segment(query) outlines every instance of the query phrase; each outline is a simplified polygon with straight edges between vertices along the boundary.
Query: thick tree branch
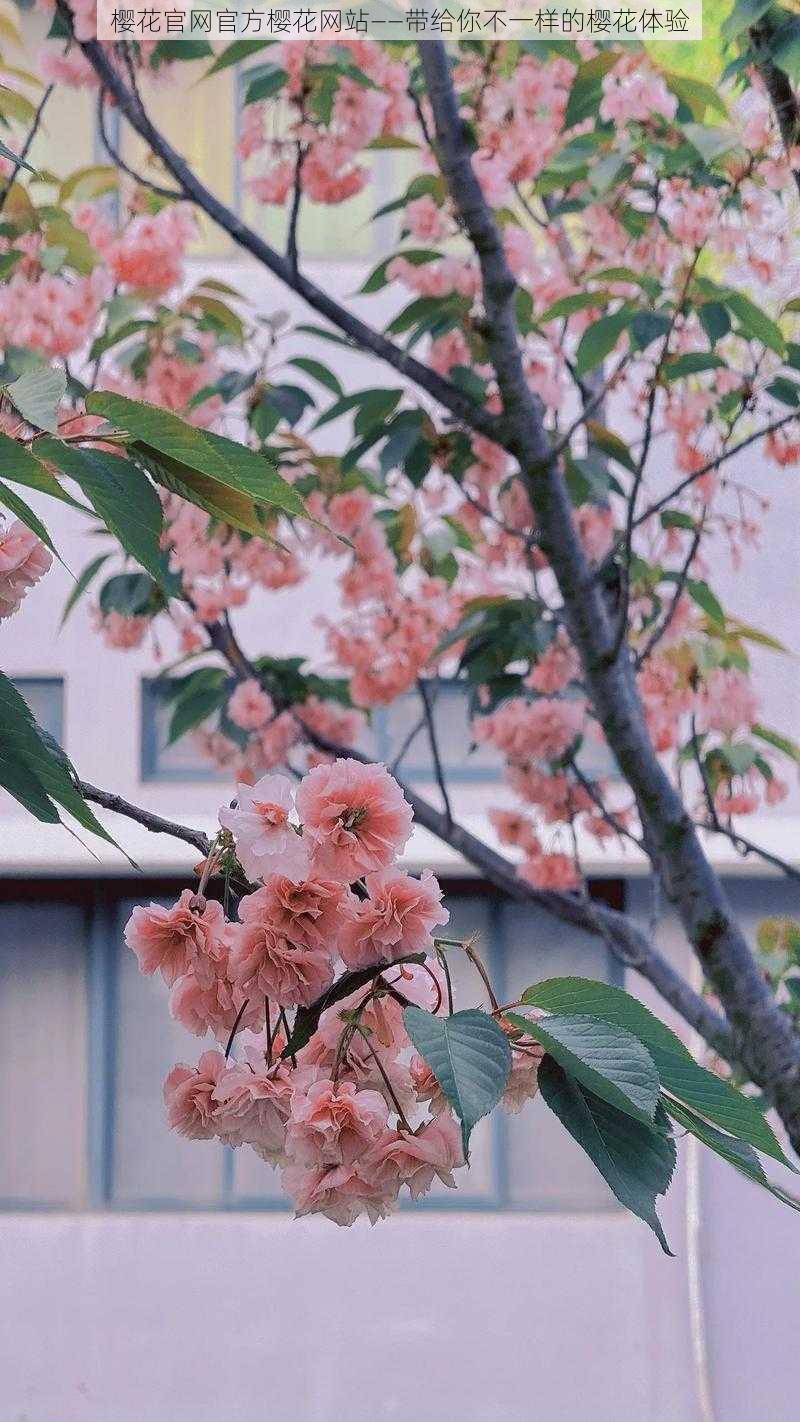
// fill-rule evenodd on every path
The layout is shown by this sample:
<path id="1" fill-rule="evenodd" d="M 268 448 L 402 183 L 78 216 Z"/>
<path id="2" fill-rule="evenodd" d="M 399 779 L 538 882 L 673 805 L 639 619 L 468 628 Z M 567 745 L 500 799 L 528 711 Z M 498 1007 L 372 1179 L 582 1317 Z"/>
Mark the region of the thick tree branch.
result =
<path id="1" fill-rule="evenodd" d="M 203 832 L 166 819 L 154 813 L 134 805 L 119 795 L 101 789 L 81 780 L 77 786 L 85 799 L 96 804 L 109 811 L 135 821 L 152 833 L 168 835 L 190 844 L 204 856 L 208 854 L 211 842 Z"/>
<path id="2" fill-rule="evenodd" d="M 608 608 L 579 542 L 564 482 L 548 448 L 539 405 L 525 380 L 514 310 L 516 284 L 506 261 L 501 235 L 472 168 L 470 137 L 461 121 L 446 48 L 440 41 L 426 41 L 418 47 L 434 119 L 438 156 L 457 213 L 480 259 L 486 315 L 487 349 L 496 374 L 508 432 L 508 445 L 518 460 L 542 534 L 543 545 L 559 585 L 570 633 L 582 660 L 587 688 L 613 754 L 634 794 L 651 858 L 706 974 L 714 984 L 741 1045 L 742 1058 L 751 1075 L 775 1103 L 795 1145 L 800 1147 L 800 1040 L 766 984 L 734 916 L 722 886 L 705 855 L 688 812 L 660 764 L 648 734 L 631 667 L 624 647 L 615 658 Z"/>
<path id="3" fill-rule="evenodd" d="M 761 21 L 750 28 L 749 35 L 756 68 L 763 81 L 773 108 L 787 154 L 800 142 L 800 106 L 788 76 L 773 61 L 770 55 L 770 42 L 773 37 L 773 26 L 766 14 Z M 795 183 L 800 193 L 800 170 L 794 166 L 792 172 Z"/>

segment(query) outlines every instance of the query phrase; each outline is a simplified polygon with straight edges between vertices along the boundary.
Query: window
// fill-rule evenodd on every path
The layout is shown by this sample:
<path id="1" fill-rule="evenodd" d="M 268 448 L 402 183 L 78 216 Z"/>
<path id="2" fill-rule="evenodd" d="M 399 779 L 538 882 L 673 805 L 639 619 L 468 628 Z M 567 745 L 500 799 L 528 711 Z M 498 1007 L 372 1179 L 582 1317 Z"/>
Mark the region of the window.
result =
<path id="1" fill-rule="evenodd" d="M 216 768 L 201 752 L 190 732 L 172 745 L 167 744 L 171 708 L 159 694 L 157 679 L 143 679 L 141 683 L 141 777 L 143 781 L 231 781 L 230 773 Z"/>
<path id="2" fill-rule="evenodd" d="M 133 902 L 173 900 L 182 885 L 138 885 L 134 901 L 131 879 L 92 886 L 41 884 L 22 893 L 18 885 L 0 885 L 0 1129 L 7 1148 L 0 1154 L 0 1205 L 10 1208 L 181 1209 L 286 1208 L 277 1174 L 248 1150 L 230 1151 L 213 1142 L 188 1142 L 166 1129 L 160 1092 L 164 1076 L 176 1060 L 196 1061 L 212 1042 L 191 1036 L 169 1018 L 163 982 L 143 977 L 121 936 Z M 614 1204 L 605 1184 L 539 1100 L 514 1118 L 497 1111 L 474 1132 L 471 1168 L 455 1193 L 441 1188 L 415 1208 L 554 1209 L 580 1211 L 610 1208 Z M 507 1000 L 532 981 L 559 972 L 609 978 L 613 971 L 605 949 L 597 942 L 462 881 L 446 892 L 455 936 L 477 932 L 500 994 Z M 457 992 L 463 987 L 462 1002 L 477 999 L 479 986 L 465 959 L 453 961 Z"/>
<path id="3" fill-rule="evenodd" d="M 60 677 L 15 677 L 12 682 L 26 702 L 40 727 L 60 743 L 63 741 L 63 717 L 64 683 Z"/>

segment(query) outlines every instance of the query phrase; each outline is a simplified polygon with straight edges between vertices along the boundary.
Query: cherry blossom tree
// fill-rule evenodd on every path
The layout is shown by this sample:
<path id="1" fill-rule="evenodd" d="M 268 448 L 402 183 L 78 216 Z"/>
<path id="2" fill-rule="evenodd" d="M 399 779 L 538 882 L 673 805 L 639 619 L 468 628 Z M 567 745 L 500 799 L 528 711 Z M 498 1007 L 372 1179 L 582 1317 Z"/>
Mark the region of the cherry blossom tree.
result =
<path id="1" fill-rule="evenodd" d="M 0 779 L 35 815 L 57 820 L 60 806 L 97 833 L 91 802 L 197 846 L 199 882 L 172 909 L 136 908 L 125 935 L 143 971 L 164 976 L 174 1016 L 221 1047 L 173 1070 L 164 1086 L 169 1120 L 183 1134 L 252 1146 L 281 1172 L 298 1211 L 321 1210 L 341 1223 L 386 1214 L 404 1184 L 414 1197 L 466 1162 L 471 1125 L 499 1101 L 516 1109 L 538 1089 L 627 1203 L 663 1237 L 653 1205 L 672 1173 L 671 1121 L 765 1184 L 756 1149 L 784 1158 L 755 1098 L 694 1064 L 678 1038 L 620 990 L 571 978 L 533 985 L 517 1004 L 499 1004 L 475 946 L 442 937 L 447 916 L 436 881 L 398 868 L 413 820 L 452 848 L 500 891 L 601 938 L 624 965 L 644 977 L 742 1084 L 752 1083 L 800 1147 L 800 1037 L 792 985 L 798 933 L 781 923 L 782 971 L 766 974 L 706 853 L 714 835 L 795 875 L 747 836 L 745 816 L 784 797 L 800 753 L 786 728 L 764 724 L 747 648 L 775 640 L 727 612 L 711 584 L 709 548 L 723 544 L 738 565 L 756 545 L 762 504 L 737 478 L 734 457 L 750 449 L 782 470 L 800 459 L 800 302 L 795 297 L 800 121 L 790 12 L 740 0 L 724 28 L 731 59 L 723 88 L 668 70 L 633 44 L 330 41 L 112 45 L 97 42 L 94 5 L 58 0 L 39 69 L 46 82 L 37 105 L 13 88 L 3 204 L 0 334 L 5 347 L 1 499 L 10 517 L 0 542 L 0 608 L 10 616 L 57 551 L 15 484 L 89 508 L 112 539 L 78 579 L 66 612 L 88 591 L 98 634 L 121 652 L 153 636 L 176 651 L 160 682 L 175 739 L 190 733 L 238 788 L 213 841 L 82 782 L 3 682 L 10 729 Z M 286 217 L 281 250 L 210 191 L 149 115 L 152 89 L 234 66 L 244 66 L 239 154 L 253 199 Z M 299 221 L 307 204 L 344 205 L 369 186 L 374 152 L 413 156 L 413 173 L 378 214 L 393 215 L 397 236 L 352 303 L 317 285 L 304 273 Z M 699 963 L 708 990 L 698 993 L 633 919 L 590 898 L 579 858 L 581 835 L 643 852 Z M 326 617 L 327 665 L 242 646 L 236 609 L 307 580 L 322 557 L 336 566 L 341 606 Z M 455 818 L 437 737 L 434 698 L 447 681 L 466 690 L 472 738 L 503 756 L 508 793 L 492 812 L 493 839 L 473 835 Z M 319 324 L 271 321 L 216 279 L 186 285 L 183 260 L 201 213 L 307 305 Z M 59 179 L 29 169 L 28 154 L 56 83 L 92 90 L 109 162 Z M 370 716 L 416 689 L 421 715 L 389 772 L 359 747 Z M 447 955 L 464 950 L 476 969 L 488 1010 L 455 1009 Z M 402 781 L 402 763 L 415 736 L 427 738 L 439 787 L 432 800 Z M 335 370 L 338 347 L 372 357 L 375 384 L 346 391 Z M 142 139 L 150 157 L 139 172 L 125 160 L 111 115 Z M 388 327 L 370 320 L 370 297 L 393 300 Z M 613 774 L 591 770 L 590 748 L 606 748 Z"/>

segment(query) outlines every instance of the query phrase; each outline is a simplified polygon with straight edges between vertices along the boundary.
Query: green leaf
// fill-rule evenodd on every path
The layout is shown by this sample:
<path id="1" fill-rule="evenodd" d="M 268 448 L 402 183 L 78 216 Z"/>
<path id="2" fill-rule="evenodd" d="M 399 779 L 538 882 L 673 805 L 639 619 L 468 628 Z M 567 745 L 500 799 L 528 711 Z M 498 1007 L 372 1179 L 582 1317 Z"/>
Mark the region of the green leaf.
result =
<path id="1" fill-rule="evenodd" d="M 158 583 L 165 582 L 166 560 L 160 542 L 163 526 L 163 515 L 158 495 L 143 472 L 130 460 L 99 450 L 78 449 L 55 440 L 42 440 L 39 446 L 43 455 L 77 483 L 109 531 L 120 543 L 126 552 L 145 568 Z"/>
<path id="2" fill-rule="evenodd" d="M 416 1049 L 429 1066 L 461 1122 L 464 1153 L 467 1158 L 470 1133 L 477 1121 L 491 1111 L 503 1094 L 511 1068 L 511 1052 L 506 1036 L 490 1016 L 474 1008 L 439 1018 L 415 1006 L 407 1006 L 403 1013 L 406 1029 Z"/>
<path id="3" fill-rule="evenodd" d="M 655 1064 L 648 1050 L 632 1032 L 618 1024 L 612 1024 L 590 1014 L 554 1014 L 543 1020 L 533 1021 L 514 1013 L 507 1013 L 507 1020 L 541 1043 L 555 1060 L 576 1079 L 619 1110 L 627 1112 L 648 1123 L 653 1121 L 658 1100 L 660 1084 Z"/>
<path id="4" fill-rule="evenodd" d="M 341 384 L 337 376 L 324 365 L 320 361 L 306 357 L 295 357 L 288 363 L 306 374 L 332 392 L 339 399 L 343 393 Z"/>
<path id="5" fill-rule="evenodd" d="M 702 122 L 707 109 L 711 109 L 725 119 L 729 114 L 723 97 L 714 86 L 693 76 L 672 72 L 664 71 L 664 78 L 669 88 L 689 110 L 696 121 Z"/>
<path id="6" fill-rule="evenodd" d="M 720 32 L 723 42 L 728 45 L 741 34 L 755 24 L 770 7 L 775 0 L 736 0 L 732 11 L 723 21 Z"/>
<path id="7" fill-rule="evenodd" d="M 784 376 L 777 376 L 767 388 L 767 392 L 774 398 L 791 408 L 796 408 L 800 403 L 800 384 Z"/>
<path id="8" fill-rule="evenodd" d="M 589 419 L 585 422 L 590 442 L 631 472 L 635 472 L 636 464 L 626 443 L 615 433 L 595 420 Z"/>
<path id="9" fill-rule="evenodd" d="M 725 613 L 718 599 L 705 580 L 693 579 L 686 579 L 686 590 L 692 598 L 708 616 L 710 620 L 718 626 L 724 628 L 725 624 Z"/>
<path id="10" fill-rule="evenodd" d="M 217 56 L 202 78 L 206 78 L 238 64 L 243 60 L 271 45 L 276 41 L 271 40 L 239 40 L 227 45 L 223 52 Z"/>
<path id="11" fill-rule="evenodd" d="M 139 615 L 152 608 L 154 599 L 158 597 L 157 588 L 152 579 L 145 573 L 121 573 L 110 577 L 102 586 L 98 601 L 102 613 L 116 611 L 125 616 L 134 616 Z"/>
<path id="12" fill-rule="evenodd" d="M 414 266 L 426 264 L 441 257 L 441 253 L 432 249 L 400 249 L 390 257 L 385 259 L 378 264 L 368 276 L 359 290 L 358 295 L 371 294 L 385 287 L 388 283 L 387 269 L 397 257 L 401 257 Z"/>
<path id="13" fill-rule="evenodd" d="M 600 364 L 615 347 L 620 336 L 630 324 L 633 313 L 629 311 L 620 311 L 602 317 L 587 328 L 580 339 L 575 358 L 575 369 L 578 376 L 583 376 Z"/>
<path id="14" fill-rule="evenodd" d="M 0 141 L 0 156 L 11 161 L 17 168 L 22 168 L 36 176 L 36 171 L 28 162 L 8 148 L 6 144 Z"/>
<path id="15" fill-rule="evenodd" d="M 248 73 L 244 99 L 245 105 L 274 97 L 282 90 L 288 78 L 287 72 L 278 66 L 265 64 L 257 67 L 252 72 L 252 77 Z"/>
<path id="16" fill-rule="evenodd" d="M 76 788 L 70 765 L 64 753 L 55 754 L 22 697 L 7 677 L 0 672 L 0 760 L 3 768 L 0 777 L 14 795 L 16 791 L 7 783 L 14 780 L 18 788 L 23 787 L 29 799 L 22 801 L 38 819 L 51 823 L 60 822 L 60 817 L 52 802 L 62 806 L 81 826 L 118 847 Z M 44 797 L 37 793 L 32 799 L 32 781 L 37 782 Z M 39 810 L 32 808 L 35 801 Z"/>
<path id="17" fill-rule="evenodd" d="M 720 358 L 709 352 L 689 352 L 671 359 L 663 366 L 663 376 L 665 380 L 670 382 L 690 375 L 704 372 L 721 367 L 725 364 Z"/>
<path id="18" fill-rule="evenodd" d="M 66 392 L 67 376 L 62 368 L 43 366 L 26 372 L 13 382 L 5 387 L 5 392 L 16 409 L 31 426 L 54 433 L 57 429 L 57 412 Z"/>
<path id="19" fill-rule="evenodd" d="M 539 1067 L 538 1082 L 543 1099 L 595 1165 L 621 1204 L 648 1224 L 655 1234 L 665 1253 L 671 1253 L 656 1211 L 656 1198 L 666 1193 L 673 1174 L 676 1157 L 675 1146 L 670 1137 L 610 1105 L 564 1071 L 551 1056 L 546 1056 Z"/>
<path id="20" fill-rule="evenodd" d="M 9 509 L 15 517 L 33 532 L 54 554 L 61 561 L 60 556 L 44 524 L 24 500 L 0 481 L 0 503 Z"/>
<path id="21" fill-rule="evenodd" d="M 666 509 L 661 512 L 660 517 L 660 521 L 663 528 L 678 528 L 692 532 L 696 531 L 696 521 L 687 513 L 680 510 L 672 510 Z"/>
<path id="22" fill-rule="evenodd" d="M 786 356 L 786 346 L 784 338 L 777 324 L 748 297 L 743 292 L 729 291 L 724 294 L 725 304 L 739 323 L 740 332 L 750 339 L 754 339 L 773 351 L 782 358 Z"/>
<path id="23" fill-rule="evenodd" d="M 167 744 L 171 745 L 189 731 L 195 728 L 225 703 L 228 693 L 223 685 L 200 685 L 183 692 L 175 706 L 170 724 Z"/>
<path id="24" fill-rule="evenodd" d="M 725 1133 L 719 1131 L 688 1108 L 675 1101 L 665 1098 L 664 1105 L 666 1112 L 675 1122 L 693 1135 L 727 1162 L 763 1186 L 767 1186 L 767 1179 L 760 1161 L 754 1149 L 749 1145 Z"/>
<path id="25" fill-rule="evenodd" d="M 108 392 L 93 392 L 87 397 L 86 406 L 89 412 L 103 415 L 117 427 L 126 430 L 151 457 L 165 457 L 184 469 L 175 471 L 184 482 L 189 483 L 187 471 L 202 475 L 222 488 L 245 495 L 256 504 L 300 516 L 306 515 L 304 500 L 263 456 L 225 437 L 192 427 L 170 412 Z"/>
<path id="26" fill-rule="evenodd" d="M 698 317 L 709 340 L 713 344 L 724 337 L 731 330 L 731 322 L 728 312 L 723 304 L 719 301 L 710 301 L 702 304 L 698 307 Z"/>
<path id="27" fill-rule="evenodd" d="M 543 326 L 555 320 L 568 317 L 577 312 L 594 307 L 600 308 L 607 305 L 611 301 L 615 299 L 614 293 L 601 289 L 594 291 L 588 291 L 572 293 L 557 300 L 547 307 L 537 319 L 537 324 Z"/>
<path id="28" fill-rule="evenodd" d="M 754 724 L 751 728 L 753 734 L 782 752 L 800 764 L 800 744 L 782 733 L 777 732 L 760 724 Z"/>
<path id="29" fill-rule="evenodd" d="M 49 495 L 83 512 L 88 511 L 65 491 L 51 472 L 24 446 L 4 433 L 0 431 L 0 475 L 7 480 Z"/>
<path id="30" fill-rule="evenodd" d="M 526 989 L 520 1000 L 549 1012 L 571 1012 L 584 1013 L 627 1029 L 645 1045 L 654 1062 L 664 1088 L 714 1123 L 776 1159 L 787 1163 L 771 1128 L 753 1100 L 723 1080 L 696 1063 L 683 1042 L 638 1000 L 620 988 L 604 983 L 578 977 L 547 979 Z"/>
<path id="31" fill-rule="evenodd" d="M 689 142 L 707 165 L 711 165 L 716 159 L 722 156 L 738 145 L 741 141 L 736 131 L 730 126 L 709 126 L 702 123 L 685 123 L 684 132 Z"/>
<path id="32" fill-rule="evenodd" d="M 65 603 L 61 618 L 60 627 L 64 626 L 65 622 L 80 599 L 86 591 L 100 569 L 111 555 L 106 553 L 98 556 L 85 567 L 79 576 Z"/>
<path id="33" fill-rule="evenodd" d="M 93 200 L 117 188 L 119 175 L 114 165 L 108 164 L 96 164 L 77 169 L 61 184 L 59 192 L 59 201 L 63 203 L 71 199 L 81 202 Z"/>

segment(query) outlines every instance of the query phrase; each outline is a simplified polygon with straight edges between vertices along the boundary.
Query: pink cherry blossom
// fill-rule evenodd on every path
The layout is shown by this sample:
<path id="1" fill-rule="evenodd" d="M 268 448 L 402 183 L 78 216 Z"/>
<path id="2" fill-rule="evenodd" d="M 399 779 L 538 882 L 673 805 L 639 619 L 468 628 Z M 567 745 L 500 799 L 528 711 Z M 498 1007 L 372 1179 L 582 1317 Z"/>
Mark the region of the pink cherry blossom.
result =
<path id="1" fill-rule="evenodd" d="M 152 902 L 148 907 L 136 906 L 124 929 L 125 943 L 135 952 L 141 972 L 149 976 L 159 970 L 165 982 L 171 986 L 180 976 L 204 961 L 217 962 L 224 954 L 225 919 L 221 905 L 215 901 L 201 899 L 187 888 L 170 908 Z"/>
<path id="2" fill-rule="evenodd" d="M 201 1056 L 198 1067 L 193 1068 L 184 1063 L 178 1063 L 169 1073 L 164 1083 L 163 1091 L 169 1125 L 181 1135 L 196 1140 L 210 1140 L 216 1133 L 214 1119 L 215 1106 L 214 1093 L 217 1083 L 226 1071 L 226 1065 L 222 1052 L 210 1051 Z"/>
<path id="3" fill-rule="evenodd" d="M 330 946 L 314 946 L 294 940 L 277 931 L 269 924 L 256 917 L 232 927 L 229 969 L 234 983 L 246 995 L 258 993 L 261 998 L 268 997 L 283 1007 L 308 1006 L 330 986 L 333 976 Z"/>
<path id="4" fill-rule="evenodd" d="M 303 823 L 303 836 L 308 838 L 315 873 L 348 882 L 373 871 L 387 867 L 405 846 L 411 833 L 412 811 L 399 787 L 382 765 L 361 763 L 349 757 L 311 770 L 303 779 L 297 793 L 297 807 Z"/>
<path id="5" fill-rule="evenodd" d="M 365 1165 L 367 1170 L 374 1170 L 378 1178 L 385 1177 L 398 1187 L 402 1184 L 407 1185 L 411 1197 L 416 1200 L 429 1191 L 436 1177 L 449 1188 L 456 1188 L 452 1171 L 463 1165 L 464 1161 L 460 1130 L 450 1111 L 443 1111 L 413 1134 L 395 1131 L 375 1146 L 366 1158 Z"/>
<path id="6" fill-rule="evenodd" d="M 273 701 L 254 678 L 250 678 L 237 685 L 227 704 L 227 715 L 234 724 L 245 730 L 255 730 L 261 728 L 274 713 Z"/>
<path id="7" fill-rule="evenodd" d="M 40 580 L 52 565 L 52 554 L 34 533 L 18 520 L 13 520 L 4 527 L 0 523 L 0 620 L 10 617 L 17 611 L 28 590 Z"/>
<path id="8" fill-rule="evenodd" d="M 297 880 L 304 878 L 308 865 L 308 846 L 291 825 L 289 817 L 294 807 L 294 798 L 291 782 L 284 776 L 267 774 L 251 786 L 241 783 L 237 787 L 237 804 L 234 809 L 222 808 L 219 812 L 220 824 L 233 834 L 239 859 L 245 871 L 253 881 L 275 872 Z"/>
<path id="9" fill-rule="evenodd" d="M 362 902 L 355 901 L 343 923 L 339 948 L 343 959 L 350 968 L 359 968 L 381 960 L 388 960 L 432 948 L 432 929 L 449 921 L 449 912 L 441 906 L 442 892 L 432 873 L 426 869 L 418 880 L 394 867 L 366 875 L 367 899 Z"/>
<path id="10" fill-rule="evenodd" d="M 347 1081 L 336 1083 L 329 1079 L 322 1079 L 309 1085 L 307 1092 L 294 1092 L 291 1102 L 291 1110 L 286 1133 L 286 1153 L 291 1162 L 308 1168 L 336 1166 L 352 1166 L 367 1149 L 383 1137 L 387 1128 L 388 1110 L 385 1100 L 377 1092 L 357 1089 L 355 1085 Z"/>
<path id="11" fill-rule="evenodd" d="M 291 1070 L 287 1064 L 277 1063 L 270 1067 L 265 1064 L 263 1055 L 252 1048 L 247 1048 L 245 1063 L 231 1066 L 217 1081 L 213 1094 L 216 1134 L 224 1143 L 236 1147 L 247 1143 L 266 1161 L 272 1164 L 285 1164 L 285 1136 L 292 1094 Z"/>
<path id="12" fill-rule="evenodd" d="M 759 699 L 746 673 L 736 668 L 716 667 L 707 675 L 698 693 L 697 725 L 700 730 L 706 731 L 715 730 L 729 735 L 741 729 L 749 728 L 758 718 Z"/>
<path id="13" fill-rule="evenodd" d="M 296 881 L 286 876 L 277 874 L 267 877 L 264 887 L 240 899 L 238 913 L 243 924 L 263 926 L 302 946 L 326 950 L 329 955 L 336 949 L 341 929 L 341 909 L 344 887 L 338 882 L 313 878 Z"/>

